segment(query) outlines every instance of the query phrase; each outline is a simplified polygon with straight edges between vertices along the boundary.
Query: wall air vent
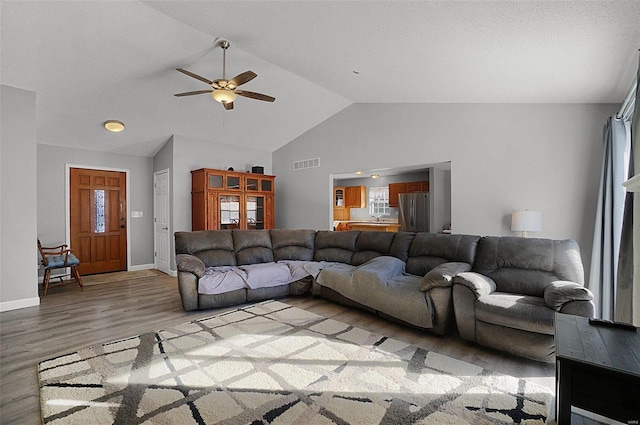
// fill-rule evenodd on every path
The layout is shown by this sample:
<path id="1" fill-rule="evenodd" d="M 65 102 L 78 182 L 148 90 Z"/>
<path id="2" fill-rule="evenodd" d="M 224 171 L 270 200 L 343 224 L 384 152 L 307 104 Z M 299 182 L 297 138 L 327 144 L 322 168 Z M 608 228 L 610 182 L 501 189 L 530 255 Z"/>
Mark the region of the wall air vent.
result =
<path id="1" fill-rule="evenodd" d="M 320 158 L 313 158 L 311 159 L 301 160 L 293 162 L 293 169 L 294 171 L 299 170 L 310 168 L 315 168 L 320 167 Z"/>

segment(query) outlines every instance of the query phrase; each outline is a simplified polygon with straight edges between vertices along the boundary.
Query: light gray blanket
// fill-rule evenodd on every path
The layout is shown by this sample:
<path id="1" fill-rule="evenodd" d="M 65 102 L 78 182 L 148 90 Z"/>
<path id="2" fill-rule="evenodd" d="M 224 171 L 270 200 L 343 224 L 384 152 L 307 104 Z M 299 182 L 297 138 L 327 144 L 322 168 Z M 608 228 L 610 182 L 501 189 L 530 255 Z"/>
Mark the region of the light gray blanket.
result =
<path id="1" fill-rule="evenodd" d="M 387 256 L 379 256 L 360 266 L 353 266 L 341 263 L 333 263 L 322 269 L 317 276 L 316 281 L 321 285 L 327 287 L 356 302 L 419 327 L 428 328 L 433 327 L 432 320 L 433 313 L 428 295 L 420 290 L 420 284 L 422 277 L 411 275 L 405 273 L 405 262 L 395 257 Z"/>

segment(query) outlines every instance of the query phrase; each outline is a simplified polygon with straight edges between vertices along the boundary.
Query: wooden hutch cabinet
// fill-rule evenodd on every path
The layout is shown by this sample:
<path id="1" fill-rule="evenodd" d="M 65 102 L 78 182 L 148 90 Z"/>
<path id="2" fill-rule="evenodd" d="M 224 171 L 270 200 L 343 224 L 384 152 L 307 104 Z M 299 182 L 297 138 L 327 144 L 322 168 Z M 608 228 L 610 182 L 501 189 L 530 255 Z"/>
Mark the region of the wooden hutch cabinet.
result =
<path id="1" fill-rule="evenodd" d="M 274 214 L 275 176 L 211 169 L 192 170 L 192 230 L 249 229 L 270 229 L 274 227 Z"/>

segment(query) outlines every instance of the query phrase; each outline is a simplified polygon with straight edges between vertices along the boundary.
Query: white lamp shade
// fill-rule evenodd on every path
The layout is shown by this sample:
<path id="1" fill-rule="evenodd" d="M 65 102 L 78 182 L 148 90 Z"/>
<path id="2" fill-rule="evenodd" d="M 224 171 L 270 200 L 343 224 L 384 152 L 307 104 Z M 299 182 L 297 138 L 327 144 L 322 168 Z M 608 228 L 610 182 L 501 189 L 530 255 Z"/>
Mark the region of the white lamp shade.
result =
<path id="1" fill-rule="evenodd" d="M 526 231 L 538 232 L 542 231 L 542 215 L 540 211 L 521 210 L 523 211 L 514 211 L 512 214 L 511 231 L 517 231 L 528 232 Z"/>

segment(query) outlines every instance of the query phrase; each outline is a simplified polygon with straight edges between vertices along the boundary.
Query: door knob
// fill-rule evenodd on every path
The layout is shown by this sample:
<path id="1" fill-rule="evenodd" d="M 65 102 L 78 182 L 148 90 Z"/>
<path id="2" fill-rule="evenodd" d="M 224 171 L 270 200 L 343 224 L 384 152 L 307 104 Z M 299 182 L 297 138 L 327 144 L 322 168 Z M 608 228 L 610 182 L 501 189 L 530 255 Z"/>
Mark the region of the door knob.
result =
<path id="1" fill-rule="evenodd" d="M 124 229 L 126 227 L 123 223 L 120 227 L 120 228 Z"/>
<path id="2" fill-rule="evenodd" d="M 160 230 L 168 230 L 168 227 L 164 227 Z"/>

